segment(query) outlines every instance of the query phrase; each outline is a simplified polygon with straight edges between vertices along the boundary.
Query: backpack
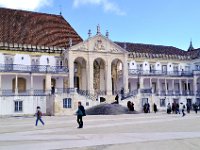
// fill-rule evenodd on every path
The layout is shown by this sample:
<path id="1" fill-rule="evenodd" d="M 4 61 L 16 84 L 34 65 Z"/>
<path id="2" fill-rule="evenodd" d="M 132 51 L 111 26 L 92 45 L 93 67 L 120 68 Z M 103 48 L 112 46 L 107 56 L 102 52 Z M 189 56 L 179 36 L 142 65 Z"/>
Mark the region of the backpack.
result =
<path id="1" fill-rule="evenodd" d="M 86 114 L 85 110 L 83 106 L 80 107 L 82 108 L 80 108 L 82 112 L 82 116 L 86 116 Z"/>

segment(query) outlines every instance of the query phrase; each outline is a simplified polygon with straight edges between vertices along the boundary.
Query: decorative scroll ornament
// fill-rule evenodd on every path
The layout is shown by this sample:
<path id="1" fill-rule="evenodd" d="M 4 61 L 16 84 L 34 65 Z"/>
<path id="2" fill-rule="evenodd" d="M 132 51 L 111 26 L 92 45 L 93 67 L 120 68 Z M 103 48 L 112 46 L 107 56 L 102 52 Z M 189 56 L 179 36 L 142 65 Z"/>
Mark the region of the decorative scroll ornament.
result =
<path id="1" fill-rule="evenodd" d="M 95 51 L 101 51 L 105 50 L 105 48 L 103 44 L 102 39 L 101 41 L 100 39 L 96 41 L 94 48 Z"/>

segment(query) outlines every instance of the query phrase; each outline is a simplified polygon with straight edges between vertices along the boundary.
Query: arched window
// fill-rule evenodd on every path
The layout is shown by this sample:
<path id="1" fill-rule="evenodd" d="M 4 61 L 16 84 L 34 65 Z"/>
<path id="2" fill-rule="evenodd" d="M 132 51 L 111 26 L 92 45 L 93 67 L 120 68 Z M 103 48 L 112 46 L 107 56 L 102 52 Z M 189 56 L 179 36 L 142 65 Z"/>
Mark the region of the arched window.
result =
<path id="1" fill-rule="evenodd" d="M 26 91 L 26 79 L 24 78 L 19 77 L 17 80 L 18 80 L 18 86 L 17 84 L 18 90 L 18 92 L 21 93 Z M 15 79 L 16 81 L 15 77 L 12 81 L 12 89 L 14 93 L 15 90 Z"/>

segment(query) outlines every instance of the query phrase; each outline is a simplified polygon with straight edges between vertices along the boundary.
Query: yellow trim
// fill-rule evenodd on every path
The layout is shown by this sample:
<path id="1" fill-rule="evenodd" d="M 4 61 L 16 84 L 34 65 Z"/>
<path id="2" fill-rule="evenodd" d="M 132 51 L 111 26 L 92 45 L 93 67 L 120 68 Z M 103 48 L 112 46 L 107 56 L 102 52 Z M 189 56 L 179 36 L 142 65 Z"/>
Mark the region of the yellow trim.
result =
<path id="1" fill-rule="evenodd" d="M 51 53 L 50 54 L 45 52 L 44 53 L 40 52 L 30 52 L 22 51 L 14 50 L 16 51 L 10 50 L 4 50 L 0 49 L 0 53 L 9 54 L 28 54 L 34 56 L 38 56 L 39 54 L 39 56 L 43 55 L 56 56 L 60 56 L 63 54 Z"/>

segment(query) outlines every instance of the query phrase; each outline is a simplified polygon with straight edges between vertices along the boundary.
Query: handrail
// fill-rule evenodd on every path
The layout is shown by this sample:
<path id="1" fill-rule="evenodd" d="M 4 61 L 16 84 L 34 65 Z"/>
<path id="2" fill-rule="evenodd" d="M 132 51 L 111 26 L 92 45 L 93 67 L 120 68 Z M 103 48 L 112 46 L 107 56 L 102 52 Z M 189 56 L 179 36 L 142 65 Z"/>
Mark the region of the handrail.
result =
<path id="1" fill-rule="evenodd" d="M 67 67 L 65 66 L 58 66 L 42 65 L 27 65 L 11 64 L 0 64 L 0 72 L 15 72 L 32 73 L 55 73 L 53 74 L 58 73 L 68 73 L 69 71 Z"/>
<path id="2" fill-rule="evenodd" d="M 150 76 L 158 76 L 162 75 L 167 76 L 193 76 L 193 72 L 189 71 L 170 71 L 154 70 L 144 70 L 134 69 L 130 69 L 128 71 L 130 76 L 131 75 L 136 75 L 147 76 L 145 75 Z"/>

